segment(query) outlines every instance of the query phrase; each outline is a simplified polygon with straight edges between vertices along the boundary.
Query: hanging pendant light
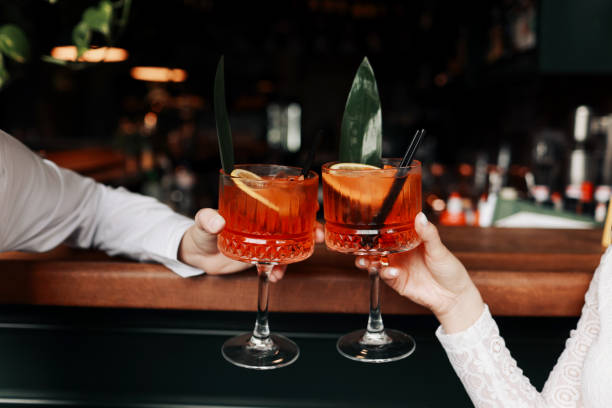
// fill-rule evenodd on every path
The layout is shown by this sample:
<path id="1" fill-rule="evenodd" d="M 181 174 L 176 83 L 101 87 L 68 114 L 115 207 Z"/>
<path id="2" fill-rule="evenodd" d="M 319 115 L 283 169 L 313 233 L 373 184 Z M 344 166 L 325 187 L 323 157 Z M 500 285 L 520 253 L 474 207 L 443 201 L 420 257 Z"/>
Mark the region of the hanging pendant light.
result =
<path id="1" fill-rule="evenodd" d="M 84 52 L 77 61 L 77 48 L 73 45 L 68 46 L 56 46 L 51 51 L 51 56 L 56 59 L 65 61 L 76 62 L 88 62 L 92 63 L 109 62 L 119 62 L 127 60 L 129 54 L 126 49 L 114 47 L 93 47 Z"/>
<path id="2" fill-rule="evenodd" d="M 133 79 L 152 82 L 184 82 L 187 78 L 187 73 L 185 70 L 176 68 L 145 66 L 136 66 L 131 69 L 130 74 Z"/>

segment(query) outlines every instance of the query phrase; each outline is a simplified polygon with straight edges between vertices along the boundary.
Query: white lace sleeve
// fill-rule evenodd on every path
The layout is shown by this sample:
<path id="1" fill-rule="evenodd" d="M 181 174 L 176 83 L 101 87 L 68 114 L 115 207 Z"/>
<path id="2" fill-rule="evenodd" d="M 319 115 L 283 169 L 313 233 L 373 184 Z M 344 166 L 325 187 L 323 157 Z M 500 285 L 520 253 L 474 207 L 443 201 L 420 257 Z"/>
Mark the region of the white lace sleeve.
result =
<path id="1" fill-rule="evenodd" d="M 571 331 L 564 350 L 551 373 L 541 393 L 537 391 L 523 374 L 508 350 L 496 324 L 486 306 L 481 316 L 474 325 L 462 332 L 448 335 L 439 327 L 436 334 L 445 350 L 452 365 L 476 408 L 521 407 L 582 407 L 581 388 L 581 377 L 584 360 L 587 352 L 599 332 L 600 322 L 597 304 L 597 290 L 601 265 L 595 273 L 585 297 L 585 303 L 576 330 Z"/>

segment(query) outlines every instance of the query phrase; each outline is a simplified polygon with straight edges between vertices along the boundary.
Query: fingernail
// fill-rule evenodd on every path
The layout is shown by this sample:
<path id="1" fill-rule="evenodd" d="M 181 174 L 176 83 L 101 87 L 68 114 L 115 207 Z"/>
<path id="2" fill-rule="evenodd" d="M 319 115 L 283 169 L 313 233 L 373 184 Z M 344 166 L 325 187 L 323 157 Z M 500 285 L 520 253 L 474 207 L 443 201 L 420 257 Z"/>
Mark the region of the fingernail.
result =
<path id="1" fill-rule="evenodd" d="M 419 212 L 416 217 L 416 222 L 420 224 L 423 227 L 427 226 L 428 224 L 429 223 L 427 218 L 423 212 Z"/>
<path id="2" fill-rule="evenodd" d="M 389 268 L 385 268 L 384 272 L 385 276 L 389 277 L 390 278 L 397 278 L 395 277 L 399 276 L 399 271 L 397 268 L 391 267 L 387 267 Z"/>
<path id="3" fill-rule="evenodd" d="M 213 231 L 217 231 L 221 229 L 224 225 L 225 221 L 223 217 L 217 214 L 215 214 L 208 220 L 207 224 L 210 230 Z"/>
<path id="4" fill-rule="evenodd" d="M 363 268 L 367 267 L 368 263 L 366 259 L 364 258 L 358 258 L 357 261 L 358 266 Z"/>

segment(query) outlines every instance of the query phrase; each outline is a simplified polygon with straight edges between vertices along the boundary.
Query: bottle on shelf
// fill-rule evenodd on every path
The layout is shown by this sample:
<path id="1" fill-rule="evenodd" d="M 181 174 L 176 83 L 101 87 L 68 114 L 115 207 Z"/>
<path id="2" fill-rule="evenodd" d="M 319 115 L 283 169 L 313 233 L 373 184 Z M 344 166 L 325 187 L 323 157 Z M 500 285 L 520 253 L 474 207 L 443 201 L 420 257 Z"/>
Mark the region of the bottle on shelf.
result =
<path id="1" fill-rule="evenodd" d="M 490 227 L 492 223 L 493 216 L 495 204 L 492 201 L 487 194 L 482 194 L 478 201 L 477 208 L 477 225 L 481 227 Z"/>
<path id="2" fill-rule="evenodd" d="M 463 212 L 465 216 L 465 225 L 470 226 L 478 226 L 478 211 L 474 209 L 474 207 L 471 198 L 462 198 L 462 206 Z"/>
<path id="3" fill-rule="evenodd" d="M 605 220 L 607 211 L 608 203 L 612 194 L 612 190 L 609 186 L 603 185 L 599 185 L 595 191 L 594 197 L 596 202 L 595 213 L 595 221 L 602 224 Z"/>
<path id="4" fill-rule="evenodd" d="M 536 205 L 541 206 L 547 205 L 549 202 L 550 195 L 549 191 L 549 187 L 545 185 L 536 185 L 531 189 L 531 193 L 534 199 Z"/>
<path id="5" fill-rule="evenodd" d="M 578 204 L 577 213 L 587 215 L 594 216 L 595 205 L 593 200 L 594 190 L 593 183 L 589 181 L 584 181 L 581 185 L 581 190 L 580 199 Z"/>
<path id="6" fill-rule="evenodd" d="M 463 210 L 463 201 L 460 195 L 456 192 L 452 192 L 449 197 L 446 208 L 442 213 L 440 217 L 440 222 L 442 225 L 453 226 L 462 226 L 466 225 L 466 218 L 465 214 Z"/>
<path id="7" fill-rule="evenodd" d="M 552 205 L 554 210 L 558 211 L 562 211 L 563 209 L 563 200 L 561 194 L 556 191 L 551 194 L 551 199 Z"/>
<path id="8" fill-rule="evenodd" d="M 590 133 L 592 111 L 586 106 L 579 106 L 575 113 L 573 137 L 574 135 L 574 146 L 570 155 L 568 185 L 567 183 L 565 194 L 565 209 L 572 212 L 583 213 L 583 206 L 582 204 L 587 197 L 583 198 L 584 190 L 583 183 L 588 182 L 588 156 L 586 148 L 586 142 Z"/>
<path id="9" fill-rule="evenodd" d="M 564 200 L 563 207 L 566 211 L 573 212 L 577 212 L 581 196 L 581 190 L 580 185 L 568 184 L 565 190 L 565 196 Z"/>

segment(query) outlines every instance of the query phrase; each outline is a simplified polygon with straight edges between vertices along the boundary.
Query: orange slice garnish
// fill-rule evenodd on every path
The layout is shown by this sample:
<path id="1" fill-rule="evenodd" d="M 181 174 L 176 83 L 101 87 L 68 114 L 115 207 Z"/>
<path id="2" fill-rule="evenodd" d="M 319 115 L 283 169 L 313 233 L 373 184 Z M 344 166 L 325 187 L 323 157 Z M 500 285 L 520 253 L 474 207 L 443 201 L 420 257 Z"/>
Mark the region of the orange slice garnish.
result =
<path id="1" fill-rule="evenodd" d="M 267 207 L 277 212 L 281 212 L 279 206 L 263 195 L 253 187 L 249 186 L 249 183 L 254 184 L 252 181 L 263 180 L 263 178 L 252 172 L 242 169 L 234 169 L 230 174 L 236 186 L 247 194 Z"/>
<path id="2" fill-rule="evenodd" d="M 331 166 L 330 169 L 335 170 L 377 170 L 381 168 L 375 166 L 366 164 L 358 163 L 352 163 L 346 162 L 348 163 L 337 163 Z"/>
<path id="3" fill-rule="evenodd" d="M 326 185 L 343 196 L 355 201 L 359 202 L 361 206 L 368 207 L 380 205 L 385 194 L 389 188 L 391 179 L 388 177 L 381 177 L 366 173 L 362 176 L 359 175 L 359 171 L 381 170 L 380 168 L 372 165 L 357 163 L 337 163 L 329 167 L 330 170 L 336 170 L 355 171 L 354 173 L 344 174 L 340 172 L 336 173 L 323 173 L 323 179 Z"/>

